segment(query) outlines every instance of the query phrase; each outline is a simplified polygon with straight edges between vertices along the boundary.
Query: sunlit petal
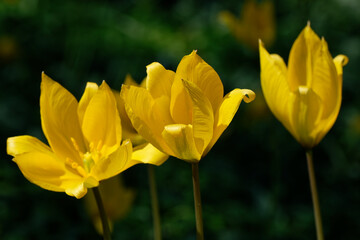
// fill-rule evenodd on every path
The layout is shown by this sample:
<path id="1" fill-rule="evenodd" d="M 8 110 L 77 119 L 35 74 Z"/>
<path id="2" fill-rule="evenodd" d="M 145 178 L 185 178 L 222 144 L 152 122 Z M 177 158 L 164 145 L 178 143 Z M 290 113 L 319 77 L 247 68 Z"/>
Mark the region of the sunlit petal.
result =
<path id="1" fill-rule="evenodd" d="M 171 116 L 174 121 L 174 122 L 178 123 L 187 124 L 191 124 L 192 120 L 192 102 L 183 85 L 182 80 L 181 78 L 175 78 L 174 82 L 173 83 L 171 91 L 170 110 Z"/>
<path id="2" fill-rule="evenodd" d="M 41 119 L 43 131 L 52 149 L 56 154 L 64 159 L 69 158 L 75 161 L 81 162 L 78 152 L 74 146 L 72 139 L 74 139 L 80 150 L 84 151 L 85 147 L 77 113 L 78 104 L 74 96 L 59 84 L 51 79 L 43 73 L 42 76 L 40 104 Z"/>
<path id="3" fill-rule="evenodd" d="M 193 128 L 191 125 L 178 124 L 166 125 L 162 134 L 162 135 L 165 140 L 174 153 L 176 157 L 189 162 L 197 162 L 201 159 L 201 155 L 198 151 L 194 140 L 193 133 Z"/>
<path id="4" fill-rule="evenodd" d="M 74 180 L 73 182 L 71 182 L 70 186 L 66 188 L 65 192 L 70 196 L 73 196 L 79 199 L 85 196 L 87 192 L 87 188 L 83 185 L 86 185 L 82 182 L 78 182 L 77 184 Z"/>
<path id="5" fill-rule="evenodd" d="M 186 80 L 195 83 L 209 100 L 213 108 L 214 113 L 218 107 L 221 103 L 224 93 L 223 85 L 218 75 L 214 69 L 208 64 L 194 51 L 192 53 L 184 57 L 179 64 L 176 72 L 175 79 Z"/>
<path id="6" fill-rule="evenodd" d="M 34 152 L 41 152 L 45 154 L 51 154 L 53 153 L 49 147 L 38 139 L 34 137 L 26 135 L 23 136 L 11 137 L 7 139 L 7 153 L 15 157 L 17 155 L 25 153 Z"/>
<path id="7" fill-rule="evenodd" d="M 99 181 L 106 179 L 107 179 L 116 175 L 125 170 L 125 165 L 126 167 L 127 162 L 131 160 L 132 150 L 132 146 L 131 141 L 127 140 L 125 141 L 124 141 L 120 147 L 107 158 L 101 159 L 95 164 L 91 170 L 90 175 L 94 176 Z"/>
<path id="8" fill-rule="evenodd" d="M 171 87 L 174 80 L 175 73 L 174 72 L 170 70 L 166 70 L 160 63 L 155 62 L 147 66 L 147 73 L 146 88 L 150 93 L 154 99 L 164 96 L 168 96 L 170 98 L 171 91 Z"/>
<path id="9" fill-rule="evenodd" d="M 132 125 L 132 124 L 126 112 L 124 100 L 120 97 L 120 92 L 113 90 L 112 91 L 116 99 L 117 107 L 121 120 L 122 134 L 122 139 L 130 139 L 132 143 L 136 145 L 137 144 L 144 142 L 144 139 L 140 136 Z"/>
<path id="10" fill-rule="evenodd" d="M 214 113 L 210 101 L 206 97 L 202 91 L 193 83 L 183 79 L 183 84 L 189 95 L 192 101 L 193 105 L 192 119 L 193 135 L 197 147 L 198 153 L 202 154 L 204 150 L 211 140 L 213 136 L 214 117 Z"/>
<path id="11" fill-rule="evenodd" d="M 156 148 L 160 149 L 165 152 L 170 154 L 171 150 L 167 146 L 164 140 L 162 139 L 161 134 L 166 123 L 163 119 L 157 117 L 161 116 L 160 111 L 156 108 L 155 103 L 149 92 L 144 88 L 122 85 L 121 95 L 125 102 L 125 107 L 128 115 L 134 127 L 140 135 L 144 137 L 147 141 L 153 144 Z"/>
<path id="12" fill-rule="evenodd" d="M 264 97 L 270 109 L 278 120 L 282 122 L 289 131 L 291 128 L 289 122 L 289 100 L 290 91 L 287 78 L 287 73 L 286 66 L 284 62 L 281 57 L 275 54 L 269 54 L 266 50 L 261 41 L 259 44 L 260 57 L 261 75 L 261 85 Z"/>
<path id="13" fill-rule="evenodd" d="M 327 44 L 324 39 L 322 39 L 320 49 L 318 50 L 318 54 L 315 59 L 314 57 L 313 72 L 312 76 L 313 80 L 311 87 L 314 92 L 318 95 L 323 103 L 323 118 L 328 118 L 331 114 L 340 110 L 342 89 L 342 83 L 343 82 L 339 81 L 337 71 L 335 65 L 331 56 L 328 50 Z"/>
<path id="14" fill-rule="evenodd" d="M 79 102 L 78 109 L 78 113 L 80 125 L 82 125 L 83 121 L 83 117 L 90 101 L 95 94 L 98 90 L 98 86 L 96 83 L 88 82 L 86 86 L 85 90 Z"/>
<path id="15" fill-rule="evenodd" d="M 88 142 L 93 144 L 96 148 L 102 149 L 104 157 L 106 156 L 114 151 L 119 146 L 121 139 L 121 124 L 119 115 L 117 110 L 116 101 L 114 96 L 111 90 L 107 84 L 103 82 L 99 89 L 92 98 L 89 103 L 84 115 L 82 127 L 83 132 Z"/>
<path id="16" fill-rule="evenodd" d="M 313 82 L 313 73 L 315 65 L 316 59 L 320 53 L 321 45 L 321 40 L 312 29 L 308 24 L 300 34 L 294 43 L 291 49 L 289 57 L 288 66 L 288 77 L 290 89 L 291 91 L 296 92 L 298 87 L 301 86 L 311 87 Z"/>
<path id="17" fill-rule="evenodd" d="M 55 154 L 40 152 L 29 152 L 14 156 L 13 160 L 16 162 L 19 168 L 25 177 L 31 182 L 45 189 L 53 191 L 63 192 L 69 187 L 82 182 L 82 177 L 67 170 L 63 161 L 59 160 Z"/>
<path id="18" fill-rule="evenodd" d="M 319 136 L 320 129 L 323 129 L 321 118 L 323 112 L 322 103 L 320 97 L 314 92 L 312 90 L 305 87 L 299 87 L 299 90 L 296 92 L 291 94 L 290 101 L 292 107 L 290 113 L 290 118 L 292 129 L 290 131 L 293 135 L 304 147 L 309 148 L 317 144 L 316 139 L 319 138 L 319 142 L 323 137 L 325 135 Z"/>
<path id="19" fill-rule="evenodd" d="M 153 164 L 158 166 L 165 162 L 168 158 L 169 157 L 167 154 L 163 153 L 149 143 L 145 143 L 134 148 L 133 150 L 132 157 L 132 161 L 137 161 L 141 163 Z"/>

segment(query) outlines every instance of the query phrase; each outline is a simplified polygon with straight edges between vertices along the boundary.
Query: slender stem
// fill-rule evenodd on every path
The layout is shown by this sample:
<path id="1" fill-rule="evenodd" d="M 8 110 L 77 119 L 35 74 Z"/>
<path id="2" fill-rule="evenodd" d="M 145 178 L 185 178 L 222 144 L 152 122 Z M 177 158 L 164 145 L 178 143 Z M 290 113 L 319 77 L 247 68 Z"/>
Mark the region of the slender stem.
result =
<path id="1" fill-rule="evenodd" d="M 317 240 L 324 240 L 323 232 L 322 227 L 322 222 L 321 217 L 320 208 L 317 191 L 315 176 L 313 164 L 313 161 L 312 150 L 307 150 L 306 152 L 306 156 L 307 160 L 309 177 L 310 181 L 310 185 L 312 197 L 314 212 L 315 221 L 317 237 Z"/>
<path id="2" fill-rule="evenodd" d="M 161 232 L 161 224 L 159 210 L 159 206 L 158 201 L 156 184 L 154 170 L 154 166 L 150 164 L 148 164 L 148 172 L 150 188 L 151 201 L 152 209 L 153 220 L 154 230 L 154 239 L 156 240 L 160 240 L 162 239 Z"/>
<path id="3" fill-rule="evenodd" d="M 198 163 L 192 163 L 192 178 L 193 182 L 194 202 L 195 208 L 196 226 L 197 236 L 197 240 L 203 240 L 204 238 L 203 226 L 202 213 L 202 209 L 200 192 L 199 175 L 199 170 Z"/>
<path id="4" fill-rule="evenodd" d="M 101 196 L 100 192 L 98 187 L 94 187 L 96 188 L 92 188 L 96 201 L 98 207 L 101 220 L 103 229 L 103 239 L 106 240 L 111 240 L 111 235 L 109 226 L 108 221 Z"/>

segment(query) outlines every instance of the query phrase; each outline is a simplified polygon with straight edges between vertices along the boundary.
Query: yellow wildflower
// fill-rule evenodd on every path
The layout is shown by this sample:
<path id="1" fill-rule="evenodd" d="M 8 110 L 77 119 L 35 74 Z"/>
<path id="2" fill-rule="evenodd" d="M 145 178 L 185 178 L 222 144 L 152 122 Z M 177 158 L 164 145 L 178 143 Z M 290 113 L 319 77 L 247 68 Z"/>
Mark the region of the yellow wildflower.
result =
<path id="1" fill-rule="evenodd" d="M 250 90 L 242 89 L 236 89 L 224 96 L 223 84 L 215 70 L 193 51 L 182 59 L 176 71 L 167 70 L 159 63 L 153 63 L 147 66 L 147 75 L 146 88 L 126 85 L 122 86 L 121 95 L 125 102 L 126 111 L 135 129 L 145 139 L 163 152 L 189 162 L 195 163 L 208 153 L 220 136 L 230 123 L 244 97 L 245 102 L 250 102 L 255 98 L 255 94 Z"/>
<path id="2" fill-rule="evenodd" d="M 333 59 L 328 50 L 328 46 L 324 38 L 320 39 L 308 24 L 300 34 L 294 43 L 290 52 L 288 66 L 286 66 L 282 58 L 276 54 L 269 54 L 261 41 L 259 46 L 261 69 L 261 84 L 265 99 L 270 109 L 276 117 L 295 138 L 296 140 L 306 148 L 310 149 L 319 143 L 334 124 L 339 112 L 342 98 L 342 68 L 348 61 L 347 57 L 343 55 L 339 55 Z"/>
<path id="3" fill-rule="evenodd" d="M 14 157 L 13 161 L 17 163 L 24 176 L 33 183 L 45 189 L 60 192 L 79 198 L 83 197 L 87 192 L 87 188 L 97 187 L 100 181 L 114 176 L 131 166 L 132 143 L 128 140 L 121 142 L 122 130 L 114 96 L 105 81 L 99 87 L 94 83 L 88 83 L 84 93 L 79 103 L 66 89 L 43 73 L 41 87 L 40 108 L 42 128 L 50 147 L 33 136 L 20 136 L 8 138 L 7 143 L 7 152 Z"/>

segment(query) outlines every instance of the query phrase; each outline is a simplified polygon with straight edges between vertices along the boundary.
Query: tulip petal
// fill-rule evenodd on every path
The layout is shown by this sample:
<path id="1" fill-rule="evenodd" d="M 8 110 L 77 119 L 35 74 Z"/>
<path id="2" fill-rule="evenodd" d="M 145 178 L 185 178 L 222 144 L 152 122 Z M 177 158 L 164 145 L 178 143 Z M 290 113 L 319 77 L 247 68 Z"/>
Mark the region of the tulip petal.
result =
<path id="1" fill-rule="evenodd" d="M 79 102 L 78 109 L 78 113 L 80 125 L 82 125 L 83 121 L 83 117 L 90 101 L 94 95 L 95 95 L 98 90 L 98 86 L 97 84 L 92 82 L 88 82 L 86 86 L 85 90 Z"/>
<path id="2" fill-rule="evenodd" d="M 130 139 L 133 144 L 136 145 L 144 142 L 144 139 L 140 136 L 132 125 L 132 124 L 126 112 L 124 100 L 120 97 L 120 92 L 114 90 L 112 91 L 115 97 L 117 105 L 117 107 L 120 117 L 121 121 L 122 133 L 122 139 Z"/>
<path id="3" fill-rule="evenodd" d="M 147 75 L 146 88 L 150 93 L 154 99 L 158 98 L 165 95 L 166 96 L 170 99 L 171 91 L 171 87 L 174 80 L 175 73 L 174 72 L 170 70 L 166 70 L 160 63 L 156 62 L 154 62 L 146 67 L 147 69 Z"/>
<path id="4" fill-rule="evenodd" d="M 228 126 L 232 120 L 236 113 L 239 107 L 242 100 L 244 100 L 247 104 L 255 99 L 255 94 L 253 91 L 246 89 L 235 89 L 229 93 L 224 97 L 223 101 L 215 115 L 214 132 L 213 136 L 203 155 L 206 155 L 217 141 L 223 132 Z"/>
<path id="5" fill-rule="evenodd" d="M 132 145 L 130 140 L 125 140 L 120 147 L 107 158 L 103 158 L 101 159 L 93 166 L 91 170 L 90 175 L 95 177 L 98 181 L 104 180 L 114 176 L 125 170 L 125 165 L 126 167 L 127 162 L 131 160 L 132 150 Z"/>
<path id="6" fill-rule="evenodd" d="M 171 91 L 170 110 L 171 116 L 174 122 L 176 123 L 187 124 L 191 124 L 192 120 L 192 102 L 189 95 L 187 94 L 182 82 L 182 79 L 176 77 L 173 83 Z"/>
<path id="7" fill-rule="evenodd" d="M 311 87 L 314 92 L 318 95 L 323 103 L 323 118 L 327 118 L 333 114 L 337 115 L 340 109 L 342 94 L 342 81 L 339 81 L 337 71 L 335 65 L 331 56 L 328 50 L 327 44 L 323 38 L 321 41 L 321 46 L 316 57 L 313 60 L 313 81 Z"/>
<path id="8" fill-rule="evenodd" d="M 75 198 L 79 199 L 85 196 L 87 192 L 87 188 L 86 188 L 84 183 L 80 182 L 82 183 L 74 184 L 71 185 L 73 186 L 66 188 L 65 192 L 67 195 L 77 197 Z"/>
<path id="9" fill-rule="evenodd" d="M 73 142 L 76 142 L 77 148 L 81 151 L 85 151 L 85 146 L 79 123 L 77 112 L 78 104 L 74 96 L 59 84 L 51 79 L 43 73 L 42 74 L 40 104 L 40 108 L 42 128 L 51 148 L 56 154 L 64 159 L 69 158 L 76 161 L 80 164 L 82 161 Z"/>
<path id="10" fill-rule="evenodd" d="M 203 152 L 211 140 L 213 136 L 214 115 L 210 101 L 206 97 L 202 91 L 192 82 L 183 79 L 183 84 L 189 95 L 191 99 L 193 104 L 192 113 L 192 117 L 193 135 L 197 148 L 198 152 L 202 155 Z"/>
<path id="11" fill-rule="evenodd" d="M 136 161 L 140 163 L 152 164 L 155 165 L 159 166 L 165 162 L 168 158 L 170 156 L 164 153 L 163 153 L 149 143 L 147 143 L 137 146 L 133 149 L 132 157 L 132 161 Z"/>
<path id="12" fill-rule="evenodd" d="M 193 133 L 193 129 L 192 125 L 175 124 L 165 126 L 164 130 L 162 135 L 165 140 L 174 153 L 174 156 L 178 158 L 192 163 L 200 161 L 202 155 L 198 151 L 194 139 Z"/>
<path id="13" fill-rule="evenodd" d="M 177 79 L 186 80 L 195 83 L 209 100 L 213 108 L 214 113 L 218 107 L 221 103 L 224 93 L 223 85 L 218 75 L 214 69 L 208 64 L 196 53 L 198 51 L 193 51 L 192 53 L 184 57 L 179 64 L 177 68 L 175 78 Z"/>
<path id="14" fill-rule="evenodd" d="M 310 88 L 303 87 L 299 87 L 298 92 L 292 93 L 289 101 L 292 107 L 290 112 L 290 116 L 291 126 L 293 127 L 290 131 L 297 140 L 300 143 L 306 148 L 311 148 L 319 143 L 325 134 L 319 134 L 324 127 L 323 125 L 324 123 L 321 118 L 323 112 L 322 103 L 320 97 Z"/>
<path id="15" fill-rule="evenodd" d="M 104 81 L 95 94 L 91 99 L 85 112 L 83 120 L 82 128 L 84 135 L 89 143 L 102 152 L 103 156 L 105 157 L 112 153 L 112 152 L 116 150 L 120 143 L 122 135 L 121 130 L 121 124 L 119 115 L 117 110 L 116 101 L 112 92 L 108 85 Z M 94 151 L 91 148 L 90 151 Z"/>
<path id="16" fill-rule="evenodd" d="M 152 144 L 157 148 L 169 154 L 173 153 L 164 141 L 161 136 L 163 130 L 166 123 L 161 117 L 160 110 L 157 109 L 156 105 L 154 100 L 150 94 L 146 89 L 138 87 L 123 85 L 120 93 L 125 103 L 125 107 L 128 115 L 134 127 L 137 131 L 144 139 Z"/>
<path id="17" fill-rule="evenodd" d="M 19 136 L 8 138 L 7 143 L 7 153 L 14 156 L 14 160 L 25 177 L 31 182 L 43 188 L 51 191 L 62 192 L 67 191 L 71 192 L 71 189 L 77 188 L 77 186 L 82 185 L 83 179 L 81 176 L 74 173 L 65 166 L 65 163 L 54 154 L 49 147 L 36 138 L 31 136 Z M 68 195 L 80 198 L 86 194 L 86 189 L 82 191 L 78 189 L 77 191 Z"/>
<path id="18" fill-rule="evenodd" d="M 317 80 L 313 79 L 314 64 L 321 48 L 321 43 L 320 39 L 308 24 L 303 30 L 295 41 L 291 49 L 289 57 L 288 68 L 288 76 L 290 89 L 292 92 L 296 92 L 299 86 L 311 87 L 313 82 Z"/>
<path id="19" fill-rule="evenodd" d="M 70 171 L 68 171 L 64 163 L 57 158 L 54 154 L 47 154 L 43 152 L 29 152 L 27 153 L 21 154 L 14 157 L 14 162 L 16 162 L 19 168 L 25 177 L 31 182 L 45 189 L 52 191 L 63 192 L 74 187 L 82 184 L 83 178 L 79 175 L 75 174 Z M 72 195 L 73 196 L 79 196 L 84 194 L 82 191 Z"/>
<path id="20" fill-rule="evenodd" d="M 290 131 L 291 127 L 289 121 L 289 99 L 290 91 L 287 79 L 287 72 L 285 63 L 279 55 L 273 54 L 270 55 L 264 47 L 262 42 L 260 40 L 259 47 L 260 55 L 261 77 L 261 85 L 264 97 L 270 109 L 277 119 Z"/>
<path id="21" fill-rule="evenodd" d="M 26 135 L 23 136 L 11 137 L 7 139 L 7 152 L 8 154 L 13 156 L 14 157 L 21 154 L 32 152 L 41 152 L 45 154 L 52 154 L 52 152 L 50 148 L 45 144 L 38 139 L 34 137 Z"/>

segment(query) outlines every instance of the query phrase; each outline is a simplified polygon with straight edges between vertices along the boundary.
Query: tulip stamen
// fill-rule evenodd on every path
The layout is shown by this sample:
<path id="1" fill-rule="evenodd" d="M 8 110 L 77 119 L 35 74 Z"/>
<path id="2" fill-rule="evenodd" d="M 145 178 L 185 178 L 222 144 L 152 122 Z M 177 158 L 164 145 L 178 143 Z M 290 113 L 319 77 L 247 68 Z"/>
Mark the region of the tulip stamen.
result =
<path id="1" fill-rule="evenodd" d="M 65 164 L 69 166 L 73 169 L 74 169 L 83 177 L 87 176 L 86 175 L 86 173 L 83 167 L 78 164 L 78 163 L 73 160 L 69 158 L 66 158 L 65 163 Z"/>
<path id="2" fill-rule="evenodd" d="M 73 145 L 73 146 L 77 152 L 78 152 L 81 159 L 83 158 L 84 153 L 80 150 L 79 146 L 76 141 L 72 136 L 71 138 L 70 138 Z"/>

